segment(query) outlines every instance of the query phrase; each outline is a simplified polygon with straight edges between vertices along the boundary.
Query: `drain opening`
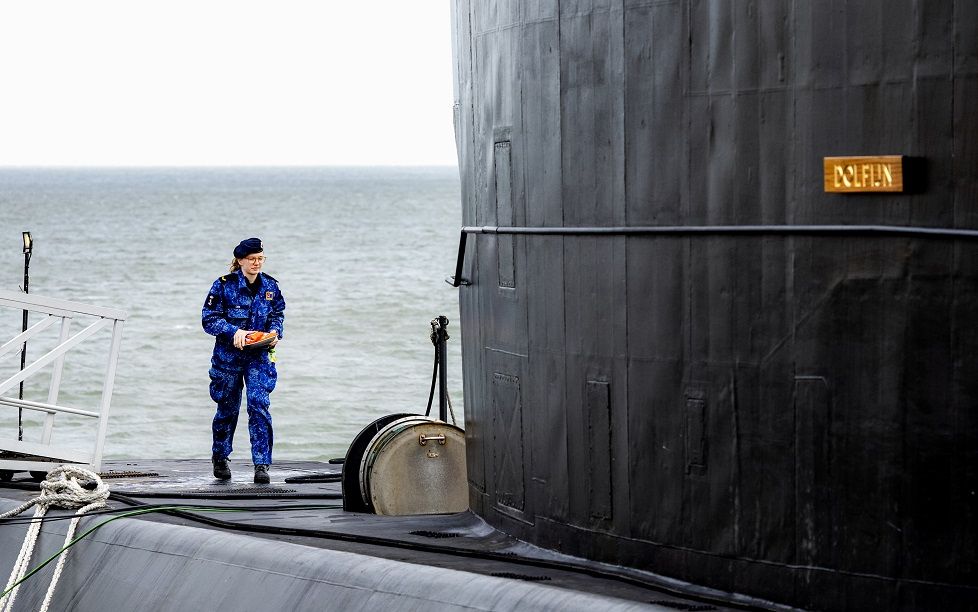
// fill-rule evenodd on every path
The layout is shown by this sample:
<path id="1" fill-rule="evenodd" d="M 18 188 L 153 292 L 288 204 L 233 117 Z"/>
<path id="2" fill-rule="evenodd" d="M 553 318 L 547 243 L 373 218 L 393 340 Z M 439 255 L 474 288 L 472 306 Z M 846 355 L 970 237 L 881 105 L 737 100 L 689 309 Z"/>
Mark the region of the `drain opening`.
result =
<path id="1" fill-rule="evenodd" d="M 704 612 L 718 609 L 712 605 L 700 604 L 688 604 L 679 602 L 664 600 L 654 600 L 647 603 L 689 612 Z"/>
<path id="2" fill-rule="evenodd" d="M 419 530 L 417 531 L 408 532 L 412 535 L 416 535 L 431 538 L 447 538 L 458 537 L 463 534 L 452 532 L 440 532 L 424 530 Z"/>
<path id="3" fill-rule="evenodd" d="M 101 472 L 97 475 L 102 479 L 123 478 L 150 477 L 159 477 L 159 474 L 155 472 L 127 471 L 110 471 L 106 472 Z"/>
<path id="4" fill-rule="evenodd" d="M 536 575 L 536 576 L 506 572 L 494 572 L 489 575 L 496 577 L 529 581 L 550 581 L 552 577 Z"/>
<path id="5" fill-rule="evenodd" d="M 198 489 L 193 492 L 194 494 L 207 495 L 224 495 L 247 494 L 273 494 L 294 493 L 298 492 L 294 489 L 275 488 L 263 487 L 247 487 L 243 488 L 239 488 L 220 490 L 204 490 Z"/>

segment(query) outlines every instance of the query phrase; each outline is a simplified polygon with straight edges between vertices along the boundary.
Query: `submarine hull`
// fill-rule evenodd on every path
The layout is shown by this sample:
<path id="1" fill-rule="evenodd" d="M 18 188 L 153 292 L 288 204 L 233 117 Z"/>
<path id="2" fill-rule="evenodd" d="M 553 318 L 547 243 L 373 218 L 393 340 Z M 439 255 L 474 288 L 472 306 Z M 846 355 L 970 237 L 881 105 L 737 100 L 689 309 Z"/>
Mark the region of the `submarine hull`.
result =
<path id="1" fill-rule="evenodd" d="M 978 6 L 953 1 L 729 2 L 714 1 L 588 2 L 453 1 L 457 132 L 464 224 L 468 229 L 460 291 L 470 504 L 488 523 L 535 544 L 786 605 L 816 609 L 966 609 L 978 606 L 978 325 L 978 112 Z M 829 157 L 899 156 L 900 191 L 872 191 L 889 180 L 878 165 L 831 170 Z"/>

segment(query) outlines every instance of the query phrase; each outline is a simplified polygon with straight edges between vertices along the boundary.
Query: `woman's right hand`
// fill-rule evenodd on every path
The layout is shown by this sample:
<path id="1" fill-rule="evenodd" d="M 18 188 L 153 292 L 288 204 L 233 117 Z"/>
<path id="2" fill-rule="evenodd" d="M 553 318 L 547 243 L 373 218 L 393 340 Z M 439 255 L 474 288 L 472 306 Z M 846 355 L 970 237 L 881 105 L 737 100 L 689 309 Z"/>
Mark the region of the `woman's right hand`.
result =
<path id="1" fill-rule="evenodd" d="M 247 339 L 247 335 L 252 332 L 242 329 L 238 329 L 235 333 L 233 339 L 233 343 L 234 347 L 240 350 L 244 348 Z"/>

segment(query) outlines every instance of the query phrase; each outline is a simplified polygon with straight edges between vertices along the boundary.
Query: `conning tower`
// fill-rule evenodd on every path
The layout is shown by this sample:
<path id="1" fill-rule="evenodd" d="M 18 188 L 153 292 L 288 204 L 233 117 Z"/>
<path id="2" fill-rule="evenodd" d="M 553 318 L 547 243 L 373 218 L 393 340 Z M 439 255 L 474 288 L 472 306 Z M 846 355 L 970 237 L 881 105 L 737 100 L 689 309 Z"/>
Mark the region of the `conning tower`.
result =
<path id="1" fill-rule="evenodd" d="M 948 0 L 658 1 L 454 0 L 456 120 L 465 231 L 460 296 L 470 499 L 472 507 L 495 526 L 545 547 L 788 605 L 819 609 L 964 609 L 978 602 L 978 85 L 978 3 Z"/>

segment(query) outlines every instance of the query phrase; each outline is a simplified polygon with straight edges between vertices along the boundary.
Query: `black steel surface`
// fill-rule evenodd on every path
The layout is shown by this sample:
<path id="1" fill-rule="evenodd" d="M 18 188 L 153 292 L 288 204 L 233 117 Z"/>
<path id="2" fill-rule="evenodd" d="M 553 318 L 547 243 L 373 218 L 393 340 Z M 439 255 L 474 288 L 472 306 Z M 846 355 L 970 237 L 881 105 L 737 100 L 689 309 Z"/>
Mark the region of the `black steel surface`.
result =
<path id="1" fill-rule="evenodd" d="M 459 288 L 471 506 L 494 527 L 573 555 L 653 570 L 685 580 L 809 609 L 978 609 L 978 296 L 978 3 L 947 0 L 812 0 L 496 1 L 454 0 L 457 147 L 462 181 L 463 231 L 454 281 Z M 824 194 L 824 156 L 904 155 L 918 171 L 904 194 Z"/>
<path id="2" fill-rule="evenodd" d="M 107 483 L 110 490 L 109 508 L 82 517 L 78 534 L 123 512 L 139 511 L 144 513 L 108 523 L 81 539 L 71 550 L 50 609 L 67 610 L 205 609 L 264 610 L 390 610 L 413 609 L 462 610 L 656 610 L 663 612 L 670 607 L 708 605 L 719 610 L 768 608 L 766 602 L 738 599 L 652 575 L 566 557 L 528 545 L 489 527 L 473 513 L 390 517 L 343 511 L 337 501 L 323 502 L 324 495 L 339 497 L 340 483 L 297 482 L 287 494 L 278 486 L 282 481 L 312 474 L 340 474 L 327 464 L 316 462 L 280 462 L 270 466 L 271 486 L 253 486 L 247 462 L 233 463 L 231 482 L 212 478 L 210 459 L 109 462 L 113 473 L 131 472 Z M 30 566 L 35 567 L 61 547 L 74 510 L 52 509 L 46 515 Z M 0 566 L 10 568 L 14 563 L 33 514 L 33 509 L 17 517 L 0 521 Z M 53 562 L 23 584 L 14 609 L 37 609 L 41 604 L 54 567 Z M 38 495 L 38 484 L 20 477 L 0 487 L 0 513 Z M 222 492 L 252 488 L 267 491 L 262 496 L 223 496 Z M 543 581 L 539 588 L 519 583 Z M 200 490 L 215 493 L 198 500 Z"/>

